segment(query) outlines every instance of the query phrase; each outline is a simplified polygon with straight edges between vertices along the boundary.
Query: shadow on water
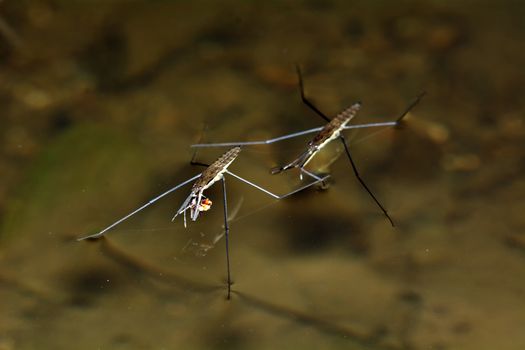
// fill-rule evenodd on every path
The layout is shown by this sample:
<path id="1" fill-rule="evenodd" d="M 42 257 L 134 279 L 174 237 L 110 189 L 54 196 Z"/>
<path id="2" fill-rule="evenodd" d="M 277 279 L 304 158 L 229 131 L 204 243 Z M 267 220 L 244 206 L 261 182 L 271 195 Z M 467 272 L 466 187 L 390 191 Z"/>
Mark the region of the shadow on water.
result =
<path id="1" fill-rule="evenodd" d="M 265 300 L 233 289 L 232 293 L 238 297 L 230 301 L 225 300 L 225 303 L 234 303 L 239 300 L 247 306 L 306 326 L 315 328 L 319 331 L 349 339 L 358 344 L 364 345 L 369 349 L 401 349 L 397 346 L 379 345 L 383 334 L 386 330 L 377 330 L 369 334 L 363 333 L 325 319 L 319 318 L 314 315 L 273 303 L 269 300 Z M 212 294 L 216 296 L 218 289 L 226 294 L 226 288 L 193 280 L 180 275 L 173 271 L 162 269 L 126 252 L 113 243 L 110 239 L 104 237 L 96 240 L 90 244 L 99 244 L 101 252 L 108 258 L 126 269 L 128 273 L 136 277 L 140 274 L 153 280 L 191 294 Z M 173 290 L 160 292 L 164 298 L 168 298 Z M 153 290 L 151 285 L 145 285 L 149 293 Z"/>

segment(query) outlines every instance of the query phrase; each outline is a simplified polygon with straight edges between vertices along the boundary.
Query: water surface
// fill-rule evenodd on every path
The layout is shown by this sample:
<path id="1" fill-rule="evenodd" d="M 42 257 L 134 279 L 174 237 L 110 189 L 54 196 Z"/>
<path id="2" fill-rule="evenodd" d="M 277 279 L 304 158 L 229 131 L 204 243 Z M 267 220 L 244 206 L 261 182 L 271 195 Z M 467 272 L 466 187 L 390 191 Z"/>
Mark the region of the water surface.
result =
<path id="1" fill-rule="evenodd" d="M 3 105 L 0 120 L 0 250 L 0 349 L 170 349 L 174 348 L 309 349 L 524 349 L 525 263 L 524 101 L 523 4 L 513 1 L 493 3 L 425 1 L 350 3 L 345 1 L 255 2 L 97 1 L 5 1 L 1 3 L 0 96 Z M 143 211 L 96 242 L 75 242 L 76 237 L 94 233 L 168 188 L 203 170 L 189 165 L 192 142 L 265 139 L 321 125 L 325 122 L 300 102 L 293 63 L 302 64 L 307 95 L 330 117 L 359 99 L 364 105 L 355 123 L 393 120 L 422 89 L 429 92 L 400 129 L 347 132 L 353 155 L 363 177 L 397 223 L 393 229 L 356 180 L 340 145 L 334 144 L 317 158 L 311 169 L 333 175 L 328 190 L 312 189 L 279 203 L 235 179 L 227 178 L 231 218 L 232 300 L 226 301 L 224 240 L 211 244 L 223 229 L 220 185 L 207 190 L 214 207 L 185 229 L 181 220 L 169 221 L 188 193 L 188 187 Z M 280 194 L 301 185 L 296 172 L 271 177 L 268 169 L 294 159 L 309 140 L 306 136 L 278 144 L 245 148 L 230 170 Z M 201 162 L 213 162 L 225 149 L 207 149 L 196 154 Z"/>

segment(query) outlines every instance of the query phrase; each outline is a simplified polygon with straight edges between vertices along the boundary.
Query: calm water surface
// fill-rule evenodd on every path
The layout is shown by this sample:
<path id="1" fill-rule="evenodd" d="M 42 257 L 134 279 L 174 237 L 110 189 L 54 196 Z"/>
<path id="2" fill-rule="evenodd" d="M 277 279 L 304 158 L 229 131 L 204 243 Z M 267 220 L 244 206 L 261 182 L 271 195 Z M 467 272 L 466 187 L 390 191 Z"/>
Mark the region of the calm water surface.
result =
<path id="1" fill-rule="evenodd" d="M 3 1 L 0 5 L 0 296 L 0 349 L 496 349 L 525 349 L 525 195 L 524 48 L 525 31 L 522 2 L 420 1 L 350 3 L 346 1 L 193 2 L 163 1 Z M 265 139 L 323 125 L 324 121 L 300 102 L 294 63 L 302 65 L 306 94 L 330 117 L 357 100 L 364 103 L 355 123 L 392 121 L 421 90 L 429 92 L 400 128 L 346 133 L 362 176 L 397 222 L 393 229 L 354 177 L 340 144 L 335 143 L 316 158 L 309 169 L 333 175 L 328 190 L 311 189 L 279 203 L 233 178 L 227 178 L 231 220 L 232 300 L 226 301 L 224 238 L 213 244 L 223 231 L 221 188 L 216 186 L 207 191 L 213 207 L 185 229 L 181 220 L 169 221 L 190 190 L 183 188 L 109 232 L 105 240 L 76 242 L 75 237 L 94 233 L 161 192 L 203 170 L 189 165 L 192 143 Z M 271 177 L 268 169 L 292 160 L 308 142 L 308 136 L 270 145 L 244 148 L 231 170 L 281 195 L 300 185 L 297 171 Z M 197 152 L 199 162 L 213 162 L 225 149 L 208 149 Z"/>

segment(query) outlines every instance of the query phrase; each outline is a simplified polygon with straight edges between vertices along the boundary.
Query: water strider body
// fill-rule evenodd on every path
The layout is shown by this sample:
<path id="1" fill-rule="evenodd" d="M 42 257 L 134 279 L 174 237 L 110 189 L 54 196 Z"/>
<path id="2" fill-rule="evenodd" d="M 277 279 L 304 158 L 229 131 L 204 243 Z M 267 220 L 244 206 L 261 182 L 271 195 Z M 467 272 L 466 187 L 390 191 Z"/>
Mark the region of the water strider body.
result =
<path id="1" fill-rule="evenodd" d="M 272 170 L 272 174 L 276 174 L 283 171 L 294 168 L 304 169 L 304 168 L 313 158 L 319 151 L 332 141 L 340 137 L 341 133 L 350 121 L 355 117 L 361 106 L 359 101 L 341 112 L 326 124 L 312 140 L 308 143 L 307 148 L 300 156 L 288 164 Z"/>
<path id="2" fill-rule="evenodd" d="M 185 185 L 195 181 L 191 189 L 190 193 L 176 213 L 172 220 L 182 213 L 184 217 L 184 225 L 186 228 L 186 211 L 190 209 L 190 216 L 193 221 L 197 220 L 200 213 L 209 210 L 212 205 L 212 201 L 204 195 L 204 191 L 209 188 L 218 181 L 222 182 L 223 191 L 224 219 L 227 272 L 227 298 L 230 299 L 231 289 L 230 260 L 229 257 L 229 235 L 228 212 L 225 175 L 227 174 L 271 196 L 276 199 L 282 199 L 305 189 L 328 178 L 328 176 L 326 176 L 283 195 L 279 196 L 229 171 L 228 168 L 237 158 L 241 150 L 238 146 L 231 149 L 225 153 L 214 162 L 209 165 L 192 161 L 192 164 L 206 166 L 204 171 L 177 185 L 159 195 L 99 232 L 95 234 L 79 238 L 78 240 L 95 239 L 102 237 L 106 232 L 162 198 Z"/>
<path id="3" fill-rule="evenodd" d="M 227 169 L 238 156 L 241 150 L 241 147 L 234 147 L 225 153 L 203 171 L 193 185 L 190 194 L 183 203 L 173 218 L 172 221 L 180 214 L 182 213 L 184 217 L 184 224 L 186 227 L 186 210 L 190 209 L 190 216 L 193 221 L 196 221 L 200 212 L 210 210 L 212 203 L 204 194 L 204 191 L 222 179 L 227 170 Z"/>
<path id="4" fill-rule="evenodd" d="M 332 119 L 329 118 L 314 105 L 305 95 L 301 70 L 296 66 L 299 81 L 300 93 L 302 101 L 319 116 L 327 122 L 324 127 L 319 127 L 297 132 L 262 141 L 233 142 L 223 143 L 195 144 L 191 147 L 215 147 L 269 144 L 316 132 L 316 136 L 307 144 L 306 150 L 291 162 L 283 166 L 275 168 L 271 170 L 272 174 L 277 174 L 281 172 L 295 168 L 300 169 L 300 176 L 302 180 L 303 173 L 319 181 L 320 177 L 313 173 L 305 169 L 305 167 L 319 151 L 332 141 L 339 139 L 343 145 L 355 176 L 389 221 L 392 226 L 394 226 L 394 222 L 386 210 L 366 184 L 360 175 L 351 154 L 346 140 L 341 131 L 352 129 L 376 127 L 397 126 L 413 107 L 419 103 L 425 92 L 421 93 L 404 111 L 395 121 L 354 125 L 347 124 L 355 117 L 361 106 L 360 102 L 355 103 L 338 114 Z"/>

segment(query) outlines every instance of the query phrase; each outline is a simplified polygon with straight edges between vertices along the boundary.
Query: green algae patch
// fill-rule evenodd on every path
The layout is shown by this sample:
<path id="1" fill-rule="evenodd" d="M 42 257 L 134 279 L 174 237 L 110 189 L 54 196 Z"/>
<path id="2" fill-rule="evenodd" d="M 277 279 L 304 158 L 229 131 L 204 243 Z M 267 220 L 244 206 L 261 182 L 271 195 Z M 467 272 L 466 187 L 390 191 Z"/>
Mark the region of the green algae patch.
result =
<path id="1" fill-rule="evenodd" d="M 0 232 L 2 240 L 22 238 L 30 238 L 35 235 L 56 234 L 73 237 L 96 229 L 94 221 L 100 223 L 101 217 L 109 219 L 114 216 L 115 208 L 122 206 L 127 207 L 125 203 L 134 203 L 141 194 L 148 177 L 151 173 L 146 156 L 138 143 L 130 135 L 114 129 L 106 129 L 103 125 L 85 124 L 76 126 L 57 137 L 46 147 L 31 167 L 25 180 L 21 181 L 20 186 L 14 191 L 7 207 L 5 218 Z"/>

